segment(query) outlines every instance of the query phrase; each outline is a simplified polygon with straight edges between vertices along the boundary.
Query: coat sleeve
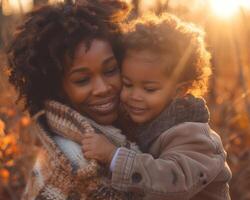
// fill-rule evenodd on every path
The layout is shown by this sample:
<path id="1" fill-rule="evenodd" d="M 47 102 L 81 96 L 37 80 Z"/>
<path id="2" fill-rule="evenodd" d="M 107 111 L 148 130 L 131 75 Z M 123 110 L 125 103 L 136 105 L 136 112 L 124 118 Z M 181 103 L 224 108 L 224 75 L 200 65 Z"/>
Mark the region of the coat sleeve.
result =
<path id="1" fill-rule="evenodd" d="M 128 191 L 132 191 L 143 194 L 153 195 L 154 199 L 183 199 L 189 199 L 200 191 L 205 187 L 217 176 L 224 166 L 226 156 L 219 136 L 209 128 L 208 124 L 194 123 L 184 123 L 172 128 L 162 134 L 153 145 L 156 150 L 158 148 L 158 156 L 154 158 L 151 154 L 139 153 L 125 148 L 121 148 L 116 158 L 116 161 L 112 175 L 112 186 L 119 190 Z"/>

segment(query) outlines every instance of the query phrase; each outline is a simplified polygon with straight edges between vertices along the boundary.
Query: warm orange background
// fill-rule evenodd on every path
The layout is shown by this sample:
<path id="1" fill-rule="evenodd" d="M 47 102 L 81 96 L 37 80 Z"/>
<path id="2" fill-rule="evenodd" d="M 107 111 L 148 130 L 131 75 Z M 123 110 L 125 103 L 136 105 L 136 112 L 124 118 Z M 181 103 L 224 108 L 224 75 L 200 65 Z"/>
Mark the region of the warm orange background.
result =
<path id="1" fill-rule="evenodd" d="M 212 58 L 213 75 L 210 81 L 210 88 L 206 97 L 211 113 L 211 125 L 221 136 L 225 147 L 228 153 L 228 161 L 233 172 L 233 178 L 230 184 L 232 197 L 233 200 L 245 200 L 250 199 L 250 116 L 250 99 L 249 95 L 250 79 L 250 0 L 140 0 L 126 0 L 134 4 L 134 10 L 133 17 L 149 10 L 159 13 L 166 10 L 185 20 L 195 23 L 204 28 L 207 33 L 206 41 L 207 39 L 208 48 L 212 54 Z M 34 135 L 30 134 L 30 119 L 27 113 L 22 112 L 21 103 L 17 106 L 15 102 L 17 95 L 14 90 L 7 82 L 8 71 L 6 69 L 6 63 L 3 52 L 11 36 L 13 28 L 19 20 L 21 15 L 31 9 L 34 4 L 41 4 L 45 2 L 54 3 L 63 0 L 0 0 L 0 27 L 1 32 L 0 43 L 0 157 L 0 200 L 18 200 L 25 184 L 30 167 L 33 163 L 38 143 Z"/>

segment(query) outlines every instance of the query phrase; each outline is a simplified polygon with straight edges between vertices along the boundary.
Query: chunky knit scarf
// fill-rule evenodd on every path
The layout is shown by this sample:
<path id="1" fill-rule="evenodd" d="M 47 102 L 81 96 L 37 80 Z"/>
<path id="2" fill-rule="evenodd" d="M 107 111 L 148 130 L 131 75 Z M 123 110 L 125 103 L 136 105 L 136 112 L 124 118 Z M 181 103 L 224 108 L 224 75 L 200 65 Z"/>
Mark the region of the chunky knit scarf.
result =
<path id="1" fill-rule="evenodd" d="M 174 99 L 166 108 L 157 118 L 150 122 L 136 127 L 135 132 L 136 137 L 136 141 L 140 148 L 143 152 L 147 152 L 149 147 L 154 141 L 161 134 L 165 131 L 174 126 L 184 122 L 196 122 L 207 123 L 209 120 L 209 112 L 204 99 L 202 98 L 197 98 L 190 94 L 183 97 Z"/>
<path id="2" fill-rule="evenodd" d="M 136 145 L 127 141 L 125 136 L 121 134 L 119 130 L 111 126 L 101 126 L 88 118 L 83 116 L 74 110 L 67 106 L 55 101 L 47 101 L 45 105 L 45 110 L 36 117 L 38 123 L 35 123 L 35 130 L 39 138 L 43 145 L 44 152 L 42 156 L 38 157 L 38 161 L 35 165 L 30 182 L 25 191 L 23 199 L 28 200 L 36 199 L 37 200 L 74 200 L 111 199 L 109 200 L 127 199 L 130 194 L 114 190 L 110 185 L 109 172 L 98 165 L 96 161 L 92 160 L 86 160 L 81 154 L 68 156 L 65 152 L 70 152 L 70 150 L 76 148 L 80 149 L 80 144 L 83 134 L 87 132 L 95 132 L 104 134 L 109 140 L 117 146 L 124 146 L 139 151 Z M 67 146 L 65 142 L 56 142 L 58 137 L 63 139 L 59 140 L 70 142 L 74 145 L 71 147 Z"/>

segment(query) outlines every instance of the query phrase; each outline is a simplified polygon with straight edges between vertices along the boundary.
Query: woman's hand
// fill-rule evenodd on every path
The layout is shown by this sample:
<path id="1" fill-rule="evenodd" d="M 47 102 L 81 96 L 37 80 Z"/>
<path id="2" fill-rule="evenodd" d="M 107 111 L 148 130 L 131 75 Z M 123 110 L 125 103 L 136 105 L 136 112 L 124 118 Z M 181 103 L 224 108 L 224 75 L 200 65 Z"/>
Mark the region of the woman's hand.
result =
<path id="1" fill-rule="evenodd" d="M 85 158 L 90 159 L 95 159 L 100 162 L 104 164 L 110 164 L 110 163 L 117 148 L 117 147 L 108 140 L 104 135 L 93 133 L 85 133 L 83 137 L 82 144 L 82 148 Z"/>

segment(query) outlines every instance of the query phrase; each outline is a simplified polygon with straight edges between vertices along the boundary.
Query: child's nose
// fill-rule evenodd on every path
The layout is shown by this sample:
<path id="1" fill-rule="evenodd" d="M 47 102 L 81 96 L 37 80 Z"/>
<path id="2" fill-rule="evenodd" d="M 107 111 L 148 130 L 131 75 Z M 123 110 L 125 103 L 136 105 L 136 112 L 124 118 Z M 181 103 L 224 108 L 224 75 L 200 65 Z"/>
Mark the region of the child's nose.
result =
<path id="1" fill-rule="evenodd" d="M 143 95 L 142 95 L 140 90 L 138 89 L 133 89 L 131 92 L 131 96 L 130 94 L 131 100 L 138 101 L 142 101 L 143 99 Z"/>

